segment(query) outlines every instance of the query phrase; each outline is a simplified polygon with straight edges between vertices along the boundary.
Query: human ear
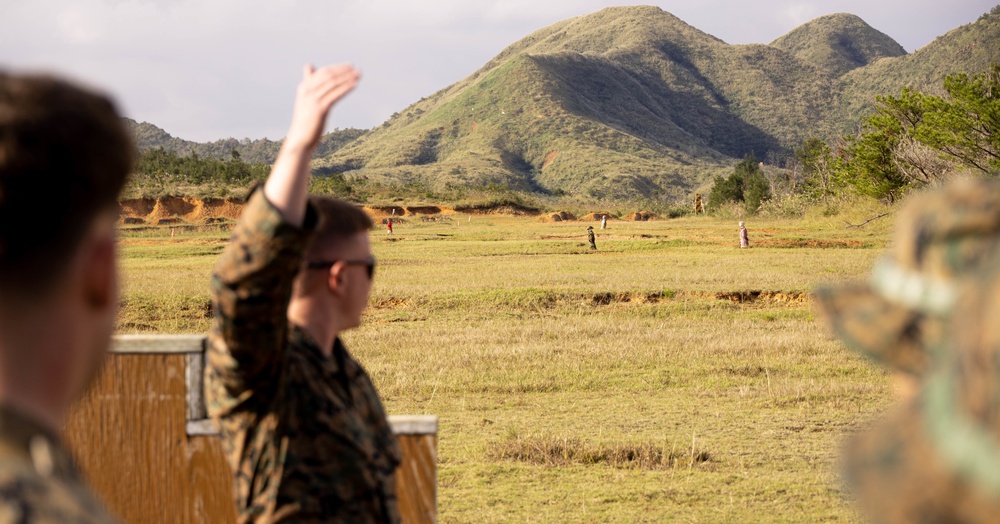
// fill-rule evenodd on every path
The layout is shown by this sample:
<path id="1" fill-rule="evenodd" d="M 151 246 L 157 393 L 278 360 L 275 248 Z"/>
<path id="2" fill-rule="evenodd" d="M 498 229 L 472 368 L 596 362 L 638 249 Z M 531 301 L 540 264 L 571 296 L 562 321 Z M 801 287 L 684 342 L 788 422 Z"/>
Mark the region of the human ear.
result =
<path id="1" fill-rule="evenodd" d="M 338 295 L 343 294 L 346 274 L 345 270 L 347 266 L 344 262 L 337 262 L 330 267 L 330 269 L 327 278 L 328 287 L 333 294 Z"/>

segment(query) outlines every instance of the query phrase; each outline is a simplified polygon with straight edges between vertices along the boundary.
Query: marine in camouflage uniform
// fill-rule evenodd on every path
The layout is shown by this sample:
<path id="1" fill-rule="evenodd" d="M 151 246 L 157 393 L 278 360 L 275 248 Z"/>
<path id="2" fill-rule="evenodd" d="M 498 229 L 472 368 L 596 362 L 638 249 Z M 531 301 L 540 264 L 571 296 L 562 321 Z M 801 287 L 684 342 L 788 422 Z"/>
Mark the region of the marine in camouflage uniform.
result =
<path id="1" fill-rule="evenodd" d="M 338 339 L 329 359 L 303 329 L 288 324 L 286 316 L 293 280 L 301 265 L 316 218 L 310 207 L 303 229 L 285 223 L 259 190 L 251 198 L 215 271 L 211 285 L 216 316 L 207 354 L 206 387 L 209 411 L 218 422 L 226 455 L 235 475 L 235 496 L 241 522 L 397 522 L 394 473 L 402 455 L 371 380 Z"/>
<path id="2" fill-rule="evenodd" d="M 80 88 L 64 80 L 45 75 L 0 73 L 0 392 L 0 523 L 111 523 L 115 520 L 85 485 L 70 454 L 58 437 L 74 404 L 84 393 L 104 363 L 118 312 L 116 226 L 119 194 L 132 168 L 134 158 L 132 141 L 112 101 L 105 95 Z M 53 205 L 27 227 L 24 222 L 42 198 Z"/>
<path id="3" fill-rule="evenodd" d="M 597 250 L 595 238 L 595 234 L 592 226 L 588 226 L 587 230 L 588 232 L 588 236 L 589 248 L 592 250 Z"/>
<path id="4" fill-rule="evenodd" d="M 891 254 L 878 263 L 868 284 L 818 291 L 819 303 L 836 334 L 850 346 L 881 363 L 910 383 L 912 389 L 896 410 L 850 441 L 843 456 L 847 482 L 866 514 L 876 522 L 993 522 L 1000 516 L 1000 372 L 1000 258 L 1000 182 L 964 180 L 912 199 L 901 212 Z"/>
<path id="5" fill-rule="evenodd" d="M 63 446 L 58 437 L 30 419 L 7 407 L 0 407 L 0 523 L 112 523 L 117 522 L 103 507 L 86 487 L 68 450 Z"/>
<path id="6" fill-rule="evenodd" d="M 901 209 L 891 252 L 877 263 L 868 282 L 818 290 L 817 296 L 820 309 L 836 335 L 853 349 L 887 367 L 912 386 L 918 384 L 931 368 L 939 347 L 946 342 L 943 331 L 954 304 L 954 286 L 964 277 L 978 270 L 1000 245 L 1000 183 L 992 180 L 962 180 L 948 185 L 941 190 L 915 196 Z"/>

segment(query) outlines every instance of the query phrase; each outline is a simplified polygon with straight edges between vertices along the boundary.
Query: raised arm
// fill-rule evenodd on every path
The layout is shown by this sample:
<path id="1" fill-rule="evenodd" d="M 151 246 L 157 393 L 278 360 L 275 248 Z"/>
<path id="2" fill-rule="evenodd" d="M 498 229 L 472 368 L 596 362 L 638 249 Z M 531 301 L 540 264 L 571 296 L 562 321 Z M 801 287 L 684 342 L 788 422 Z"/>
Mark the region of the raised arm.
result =
<path id="1" fill-rule="evenodd" d="M 282 145 L 264 189 L 264 195 L 278 210 L 284 220 L 292 226 L 301 226 L 305 216 L 310 160 L 322 134 L 327 115 L 332 106 L 355 87 L 361 75 L 352 65 L 327 66 L 317 70 L 306 64 L 298 89 L 290 129 Z"/>
<path id="2" fill-rule="evenodd" d="M 287 334 L 287 308 L 292 292 L 294 278 L 299 270 L 312 233 L 312 226 L 307 218 L 307 193 L 310 159 L 322 132 L 327 114 L 333 105 L 356 85 L 359 75 L 352 66 L 341 65 L 316 69 L 306 66 L 297 94 L 291 127 L 263 190 L 251 196 L 215 268 L 211 285 L 215 317 L 207 353 L 206 380 L 209 411 L 214 417 L 244 404 L 249 397 L 265 399 L 276 391 Z"/>

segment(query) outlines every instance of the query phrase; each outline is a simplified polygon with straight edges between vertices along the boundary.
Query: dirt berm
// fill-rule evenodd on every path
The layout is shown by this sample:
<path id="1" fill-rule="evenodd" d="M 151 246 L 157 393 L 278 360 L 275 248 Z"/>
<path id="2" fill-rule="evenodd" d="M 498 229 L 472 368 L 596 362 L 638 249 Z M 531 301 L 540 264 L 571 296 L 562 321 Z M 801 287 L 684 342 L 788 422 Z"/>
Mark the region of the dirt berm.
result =
<path id="1" fill-rule="evenodd" d="M 244 205 L 240 199 L 225 199 L 213 198 L 201 199 L 189 197 L 171 197 L 127 199 L 120 202 L 120 219 L 122 223 L 132 223 L 143 222 L 149 224 L 155 224 L 165 220 L 180 221 L 190 223 L 212 220 L 224 219 L 236 220 L 241 213 Z"/>
<path id="2" fill-rule="evenodd" d="M 240 199 L 201 198 L 169 196 L 168 197 L 127 199 L 120 202 L 120 223 L 125 224 L 211 223 L 238 219 L 244 208 L 244 202 Z M 400 205 L 371 205 L 362 207 L 377 223 L 388 217 L 412 217 L 418 215 L 438 215 L 456 213 L 532 216 L 539 215 L 542 211 L 529 207 L 508 204 L 499 206 L 478 205 L 455 208 L 431 205 L 404 206 Z M 563 212 L 560 216 L 561 220 L 576 220 L 571 214 Z"/>

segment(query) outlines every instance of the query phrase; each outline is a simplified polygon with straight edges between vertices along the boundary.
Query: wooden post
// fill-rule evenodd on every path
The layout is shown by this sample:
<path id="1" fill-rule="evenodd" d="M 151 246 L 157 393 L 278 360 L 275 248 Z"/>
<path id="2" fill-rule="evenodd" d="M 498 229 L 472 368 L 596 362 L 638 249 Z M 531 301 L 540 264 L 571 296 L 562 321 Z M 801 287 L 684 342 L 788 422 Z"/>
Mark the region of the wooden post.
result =
<path id="1" fill-rule="evenodd" d="M 75 405 L 65 428 L 65 438 L 89 483 L 113 513 L 126 522 L 195 522 L 234 523 L 236 518 L 231 495 L 232 475 L 221 449 L 215 426 L 205 415 L 202 377 L 205 337 L 201 335 L 117 335 L 102 373 L 85 397 Z M 389 421 L 403 448 L 403 461 L 397 472 L 397 497 L 404 522 L 436 522 L 436 451 L 438 422 L 436 416 L 389 416 Z"/>
<path id="2" fill-rule="evenodd" d="M 397 496 L 400 512 L 403 522 L 426 523 L 436 522 L 436 461 L 438 421 L 437 416 L 389 416 L 389 422 L 403 450 L 404 459 L 396 473 Z"/>

